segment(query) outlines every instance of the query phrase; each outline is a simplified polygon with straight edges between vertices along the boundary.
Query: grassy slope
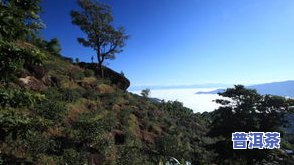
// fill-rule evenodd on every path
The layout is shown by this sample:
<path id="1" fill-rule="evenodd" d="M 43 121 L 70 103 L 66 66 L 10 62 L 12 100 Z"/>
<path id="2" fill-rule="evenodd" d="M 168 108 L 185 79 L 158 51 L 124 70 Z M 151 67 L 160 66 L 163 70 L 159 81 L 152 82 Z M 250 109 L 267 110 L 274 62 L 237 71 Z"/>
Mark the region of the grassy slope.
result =
<path id="1" fill-rule="evenodd" d="M 157 164 L 157 162 L 167 156 L 174 156 L 178 158 L 187 160 L 198 159 L 202 161 L 206 161 L 203 145 L 210 139 L 202 138 L 207 129 L 205 120 L 202 120 L 200 115 L 193 114 L 190 109 L 183 107 L 181 103 L 155 103 L 148 99 L 117 88 L 115 84 L 110 84 L 108 80 L 96 77 L 91 71 L 83 69 L 62 58 L 54 56 L 50 56 L 44 63 L 45 70 L 48 70 L 44 77 L 38 80 L 45 83 L 45 88 L 41 88 L 40 93 L 45 95 L 46 100 L 42 101 L 32 108 L 25 108 L 26 112 L 47 122 L 45 128 L 36 132 L 36 136 L 33 136 L 34 141 L 27 144 L 31 149 L 27 149 L 22 144 L 12 152 L 7 153 L 22 159 L 41 164 L 47 163 L 52 164 L 68 163 L 73 164 L 84 162 L 97 162 L 102 161 L 107 164 L 136 164 L 144 162 L 144 164 Z M 7 145 L 4 142 L 1 149 L 12 150 L 13 145 Z M 29 140 L 20 138 L 21 141 L 26 143 Z M 14 141 L 12 143 L 18 143 Z"/>

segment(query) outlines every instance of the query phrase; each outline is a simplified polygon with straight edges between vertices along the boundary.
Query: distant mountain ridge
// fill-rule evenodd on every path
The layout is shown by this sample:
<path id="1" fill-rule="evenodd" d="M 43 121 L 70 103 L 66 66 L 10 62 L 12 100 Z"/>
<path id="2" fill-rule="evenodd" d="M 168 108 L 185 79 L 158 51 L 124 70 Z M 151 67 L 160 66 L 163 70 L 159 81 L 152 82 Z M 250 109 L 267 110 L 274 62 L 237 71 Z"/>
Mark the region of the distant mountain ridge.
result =
<path id="1" fill-rule="evenodd" d="M 198 84 L 184 85 L 152 85 L 132 86 L 128 89 L 132 91 L 140 90 L 148 88 L 152 90 L 163 89 L 181 89 L 185 88 L 185 89 L 189 88 L 193 89 L 194 88 L 212 88 L 229 87 L 233 85 L 231 84 L 214 83 L 206 83 L 202 84 Z"/>
<path id="2" fill-rule="evenodd" d="M 268 83 L 246 86 L 246 88 L 255 89 L 257 90 L 257 92 L 264 95 L 264 94 L 268 94 L 281 96 L 290 97 L 294 97 L 294 80 L 288 80 L 290 81 L 276 82 Z M 197 94 L 216 94 L 220 92 L 222 92 L 226 89 L 219 89 L 215 90 L 206 92 L 201 91 L 196 93 Z"/>

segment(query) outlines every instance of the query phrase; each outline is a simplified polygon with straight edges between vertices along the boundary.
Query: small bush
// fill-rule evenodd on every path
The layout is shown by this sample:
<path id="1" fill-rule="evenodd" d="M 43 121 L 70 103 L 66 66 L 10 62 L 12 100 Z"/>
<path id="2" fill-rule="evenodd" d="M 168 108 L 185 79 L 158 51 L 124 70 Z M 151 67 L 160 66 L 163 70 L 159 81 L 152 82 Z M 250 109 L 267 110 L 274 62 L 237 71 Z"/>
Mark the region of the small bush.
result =
<path id="1" fill-rule="evenodd" d="M 3 107 L 11 107 L 15 108 L 18 107 L 31 106 L 45 98 L 43 95 L 25 90 L 12 89 L 0 88 L 0 106 Z"/>
<path id="2" fill-rule="evenodd" d="M 47 119 L 58 121 L 63 119 L 67 112 L 67 110 L 65 106 L 65 103 L 61 102 L 53 102 L 50 100 L 46 100 L 48 101 L 44 101 L 36 106 L 36 109 L 37 113 Z"/>
<path id="3" fill-rule="evenodd" d="M 67 89 L 62 89 L 61 91 L 62 93 L 61 100 L 67 102 L 74 102 L 80 98 L 82 97 L 84 91 L 81 89 L 73 89 L 65 88 Z"/>
<path id="4" fill-rule="evenodd" d="M 84 72 L 80 67 L 76 66 L 71 66 L 68 70 L 68 72 L 67 70 L 70 80 L 80 80 L 84 78 L 85 76 Z"/>
<path id="5" fill-rule="evenodd" d="M 71 102 L 69 103 L 77 101 L 78 99 L 83 97 L 83 95 L 85 92 L 85 90 L 81 88 L 77 88 L 73 89 L 69 88 L 57 89 L 59 88 L 51 87 L 53 88 L 48 88 L 44 93 L 47 99 L 53 101 L 58 101 Z"/>
<path id="6" fill-rule="evenodd" d="M 83 97 L 87 99 L 94 100 L 98 100 L 100 97 L 99 93 L 95 91 L 91 90 L 86 91 L 88 92 L 83 93 Z"/>
<path id="7" fill-rule="evenodd" d="M 95 76 L 95 72 L 93 70 L 87 69 L 84 71 L 84 75 L 87 77 L 91 77 Z"/>
<path id="8" fill-rule="evenodd" d="M 62 96 L 58 89 L 59 88 L 53 87 L 51 87 L 44 91 L 44 94 L 46 98 L 53 101 L 53 100 L 57 100 L 57 101 L 61 99 Z"/>
<path id="9" fill-rule="evenodd" d="M 77 150 L 71 149 L 66 149 L 65 151 L 64 149 L 63 159 L 63 163 L 71 165 L 77 164 L 75 165 L 82 164 L 87 164 L 87 157 L 88 157 L 86 153 L 75 151 Z"/>
<path id="10" fill-rule="evenodd" d="M 35 47 L 27 43 L 23 42 L 19 42 L 13 43 L 15 42 L 10 42 L 0 41 L 0 68 L 1 72 L 0 76 L 0 80 L 7 80 L 9 79 L 21 71 L 24 65 L 35 65 L 42 64 L 42 61 L 46 58 L 45 54 Z"/>

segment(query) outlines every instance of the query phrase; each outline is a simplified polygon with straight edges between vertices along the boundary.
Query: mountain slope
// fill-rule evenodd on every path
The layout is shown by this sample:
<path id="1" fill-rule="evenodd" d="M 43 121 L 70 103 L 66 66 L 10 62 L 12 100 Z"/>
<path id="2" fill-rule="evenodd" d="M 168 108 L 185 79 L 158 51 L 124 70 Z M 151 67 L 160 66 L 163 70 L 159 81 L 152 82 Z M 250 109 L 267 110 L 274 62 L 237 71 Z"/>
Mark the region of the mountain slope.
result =
<path id="1" fill-rule="evenodd" d="M 128 80 L 113 71 L 107 71 L 104 78 L 99 77 L 96 73 L 95 67 L 91 69 L 92 64 L 74 64 L 68 59 L 53 55 L 47 52 L 47 56 L 42 65 L 34 65 L 24 66 L 17 78 L 10 81 L 9 86 L 0 90 L 0 96 L 8 100 L 1 100 L 0 123 L 1 140 L 0 147 L 0 160 L 8 165 L 15 162 L 37 164 L 82 164 L 86 163 L 95 164 L 156 164 L 170 155 L 184 160 L 208 162 L 210 153 L 204 147 L 208 138 L 204 136 L 207 131 L 207 121 L 202 118 L 200 114 L 193 114 L 192 110 L 185 107 L 179 102 L 160 102 L 130 93 L 125 90 L 129 85 Z M 32 96 L 36 94 L 40 99 L 28 102 L 27 98 Z M 13 96 L 6 97 L 7 93 Z M 21 100 L 19 104 L 14 103 Z"/>

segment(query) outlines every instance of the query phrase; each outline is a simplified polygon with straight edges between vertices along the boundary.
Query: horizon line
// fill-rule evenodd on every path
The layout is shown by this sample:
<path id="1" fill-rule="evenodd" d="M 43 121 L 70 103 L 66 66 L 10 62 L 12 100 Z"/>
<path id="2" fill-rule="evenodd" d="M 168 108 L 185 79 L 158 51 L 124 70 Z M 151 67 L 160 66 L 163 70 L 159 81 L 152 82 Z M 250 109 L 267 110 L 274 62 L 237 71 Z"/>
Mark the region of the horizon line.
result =
<path id="1" fill-rule="evenodd" d="M 230 87 L 234 85 L 239 85 L 250 86 L 263 84 L 276 83 L 283 82 L 294 81 L 294 80 L 279 80 L 281 81 L 275 80 L 277 81 L 272 81 L 256 83 L 210 83 L 192 84 L 177 84 L 159 85 L 134 85 L 129 87 L 129 90 L 139 90 L 148 88 L 151 89 L 173 89 L 190 88 L 219 88 Z"/>

